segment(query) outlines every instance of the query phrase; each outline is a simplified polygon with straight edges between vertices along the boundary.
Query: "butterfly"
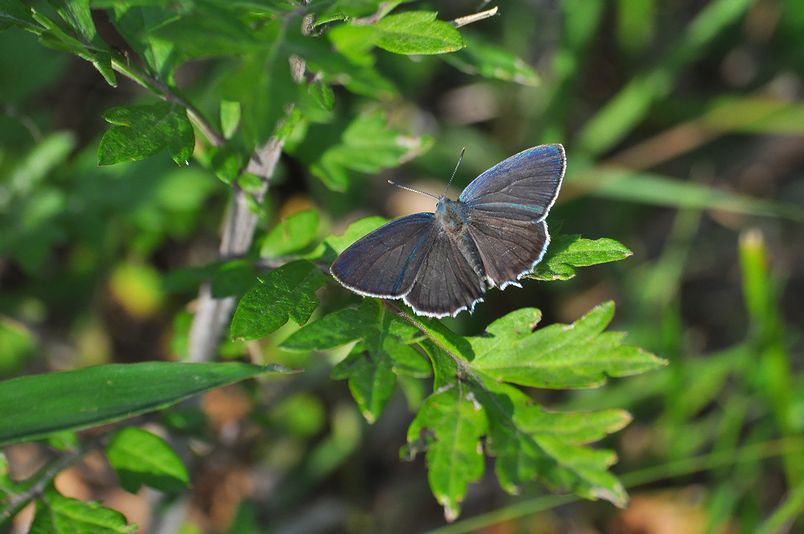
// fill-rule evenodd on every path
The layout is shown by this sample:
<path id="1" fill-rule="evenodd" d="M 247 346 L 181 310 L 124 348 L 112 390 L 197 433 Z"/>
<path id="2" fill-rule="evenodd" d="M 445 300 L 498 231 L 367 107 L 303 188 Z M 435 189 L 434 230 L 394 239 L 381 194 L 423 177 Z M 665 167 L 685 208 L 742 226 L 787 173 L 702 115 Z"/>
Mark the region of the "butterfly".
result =
<path id="1" fill-rule="evenodd" d="M 517 281 L 530 272 L 541 261 L 550 242 L 546 218 L 558 195 L 566 167 L 565 151 L 561 144 L 548 144 L 530 148 L 508 158 L 482 173 L 466 187 L 457 200 L 448 199 L 443 194 L 437 198 L 435 213 L 416 213 L 392 221 L 363 237 L 341 253 L 331 266 L 330 272 L 340 284 L 360 295 L 388 299 L 401 299 L 419 315 L 434 317 L 454 316 L 465 310 L 472 312 L 488 287 L 520 286 Z"/>

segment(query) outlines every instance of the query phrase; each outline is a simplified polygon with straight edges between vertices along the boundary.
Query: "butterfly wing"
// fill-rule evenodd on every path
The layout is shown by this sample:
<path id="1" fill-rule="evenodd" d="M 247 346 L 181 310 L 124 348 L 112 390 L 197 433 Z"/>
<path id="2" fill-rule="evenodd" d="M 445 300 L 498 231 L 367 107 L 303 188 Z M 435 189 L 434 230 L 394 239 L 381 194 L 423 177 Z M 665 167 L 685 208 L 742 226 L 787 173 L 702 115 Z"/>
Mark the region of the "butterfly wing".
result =
<path id="1" fill-rule="evenodd" d="M 463 310 L 472 311 L 476 303 L 480 301 L 484 290 L 484 275 L 476 272 L 462 252 L 456 237 L 445 231 L 436 228 L 435 236 L 430 249 L 420 267 L 419 272 L 410 290 L 404 297 L 404 301 L 418 314 L 434 317 L 454 316 Z"/>
<path id="2" fill-rule="evenodd" d="M 531 271 L 542 258 L 550 240 L 545 219 L 559 192 L 566 166 L 565 152 L 561 144 L 536 146 L 519 153 L 494 166 L 477 177 L 461 194 L 459 200 L 466 205 L 468 216 L 468 230 L 480 253 L 488 279 L 495 285 L 502 288 L 515 283 L 518 278 Z"/>
<path id="3" fill-rule="evenodd" d="M 516 281 L 522 276 L 532 271 L 534 266 L 540 262 L 549 244 L 550 240 L 546 222 L 543 220 L 535 222 L 513 218 L 504 218 L 498 214 L 477 209 L 471 211 L 468 231 L 475 243 L 480 254 L 486 275 L 490 282 L 502 289 L 511 284 L 516 285 Z"/>
<path id="4" fill-rule="evenodd" d="M 559 144 L 535 146 L 510 157 L 487 170 L 470 183 L 460 195 L 459 200 L 473 208 L 483 209 L 488 212 L 499 212 L 506 213 L 509 219 L 534 220 L 541 220 L 545 218 L 556 198 L 563 178 L 566 165 L 566 159 L 563 147 Z"/>
<path id="5" fill-rule="evenodd" d="M 430 213 L 419 213 L 392 221 L 357 241 L 344 251 L 331 266 L 330 271 L 337 281 L 346 287 L 362 295 L 383 298 L 400 298 L 410 290 L 434 237 L 434 215 Z"/>

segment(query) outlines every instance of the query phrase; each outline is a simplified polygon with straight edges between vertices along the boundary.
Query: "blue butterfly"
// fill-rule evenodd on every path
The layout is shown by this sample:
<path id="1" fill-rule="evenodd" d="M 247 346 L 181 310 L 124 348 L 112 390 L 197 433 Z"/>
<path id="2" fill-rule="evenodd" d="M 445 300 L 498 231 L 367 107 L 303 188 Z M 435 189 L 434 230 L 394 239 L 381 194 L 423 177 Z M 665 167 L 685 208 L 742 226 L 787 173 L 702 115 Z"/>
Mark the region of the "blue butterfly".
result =
<path id="1" fill-rule="evenodd" d="M 455 316 L 463 310 L 473 311 L 488 286 L 503 289 L 509 285 L 518 285 L 517 280 L 529 273 L 543 257 L 550 240 L 545 219 L 557 197 L 566 168 L 564 147 L 558 143 L 530 148 L 510 157 L 485 171 L 469 184 L 456 202 L 443 196 L 437 197 L 436 213 L 419 213 L 394 220 L 355 242 L 336 259 L 330 270 L 335 279 L 345 287 L 363 296 L 404 300 L 417 314 L 432 317 Z"/>

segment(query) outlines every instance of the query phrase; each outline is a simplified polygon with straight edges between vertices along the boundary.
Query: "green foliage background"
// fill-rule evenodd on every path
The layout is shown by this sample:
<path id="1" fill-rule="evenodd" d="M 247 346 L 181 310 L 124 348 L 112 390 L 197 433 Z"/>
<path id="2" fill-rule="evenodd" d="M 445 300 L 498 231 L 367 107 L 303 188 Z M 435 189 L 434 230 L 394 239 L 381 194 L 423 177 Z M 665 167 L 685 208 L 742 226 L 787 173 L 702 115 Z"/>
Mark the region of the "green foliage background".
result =
<path id="1" fill-rule="evenodd" d="M 696 2 L 574 0 L 493 4 L 359 0 L 41 1 L 0 0 L 0 446 L 0 527 L 26 528 L 23 506 L 34 505 L 31 532 L 154 532 L 179 513 L 182 532 L 332 531 L 465 532 L 492 525 L 513 530 L 565 530 L 575 526 L 639 533 L 673 520 L 686 532 L 794 530 L 804 509 L 803 244 L 803 11 L 795 0 L 715 0 Z M 342 249 L 387 219 L 433 207 L 386 185 L 387 177 L 434 192 L 442 190 L 462 146 L 468 149 L 455 183 L 459 189 L 487 167 L 527 146 L 563 142 L 570 162 L 564 188 L 549 220 L 553 243 L 522 289 L 492 290 L 473 315 L 438 321 L 413 316 L 400 304 L 359 298 L 332 282 L 325 269 Z M 86 460 L 100 449 L 104 462 Z"/>

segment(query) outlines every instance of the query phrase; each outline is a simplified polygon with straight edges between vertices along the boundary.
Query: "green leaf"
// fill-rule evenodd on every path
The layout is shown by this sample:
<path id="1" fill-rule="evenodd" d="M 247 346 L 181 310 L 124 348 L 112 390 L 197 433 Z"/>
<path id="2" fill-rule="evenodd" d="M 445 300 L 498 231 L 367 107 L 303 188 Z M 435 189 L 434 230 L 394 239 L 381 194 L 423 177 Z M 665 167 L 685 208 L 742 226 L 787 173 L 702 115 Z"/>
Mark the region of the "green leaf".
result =
<path id="1" fill-rule="evenodd" d="M 335 0 L 331 2 L 321 3 L 328 6 L 316 16 L 315 25 L 316 26 L 340 20 L 347 20 L 372 15 L 377 18 L 381 18 L 391 11 L 399 4 L 409 0 Z"/>
<path id="2" fill-rule="evenodd" d="M 166 82 L 172 82 L 173 72 L 177 64 L 175 46 L 172 42 L 156 39 L 149 33 L 155 30 L 175 19 L 175 14 L 157 5 L 132 6 L 121 2 L 115 2 L 113 6 L 113 14 L 112 21 L 115 27 L 125 39 L 128 44 L 142 57 L 151 72 L 159 79 Z"/>
<path id="3" fill-rule="evenodd" d="M 172 44 L 175 48 L 175 52 L 182 60 L 244 54 L 264 51 L 270 48 L 277 36 L 275 24 L 250 24 L 237 13 L 226 8 L 225 3 L 199 2 L 192 6 L 192 10 L 152 29 L 149 33 L 151 40 Z"/>
<path id="4" fill-rule="evenodd" d="M 311 172 L 322 180 L 327 187 L 335 191 L 345 191 L 349 183 L 348 170 L 372 174 L 384 169 L 398 166 L 404 157 L 419 153 L 429 148 L 429 138 L 414 138 L 406 137 L 400 132 L 388 127 L 383 113 L 371 113 L 359 116 L 347 127 L 342 136 L 341 143 L 328 149 L 321 155 L 320 159 L 311 166 Z"/>
<path id="5" fill-rule="evenodd" d="M 578 235 L 561 235 L 551 241 L 544 258 L 527 277 L 543 281 L 566 280 L 573 278 L 576 274 L 576 268 L 589 266 L 621 260 L 631 256 L 632 252 L 626 247 L 613 239 L 603 238 L 595 240 L 585 239 Z"/>
<path id="6" fill-rule="evenodd" d="M 239 102 L 235 101 L 222 100 L 220 104 L 220 117 L 222 132 L 225 138 L 229 139 L 233 136 L 239 125 L 241 117 L 241 107 Z"/>
<path id="7" fill-rule="evenodd" d="M 509 493 L 517 494 L 523 485 L 536 477 L 552 488 L 564 490 L 568 489 L 585 498 L 594 499 L 602 498 L 622 507 L 627 503 L 627 495 L 621 483 L 607 470 L 616 460 L 616 456 L 612 451 L 591 449 L 571 444 L 552 424 L 547 428 L 536 426 L 537 432 L 531 432 L 532 428 L 522 425 L 522 421 L 533 420 L 533 415 L 526 412 L 538 411 L 524 394 L 510 387 L 487 380 L 484 387 L 473 390 L 485 411 L 489 422 L 489 449 L 495 457 L 495 471 L 502 487 Z M 607 428 L 619 429 L 619 423 Z M 597 433 L 605 433 L 605 429 Z"/>
<path id="8" fill-rule="evenodd" d="M 475 37 L 470 38 L 466 36 L 466 48 L 456 53 L 443 56 L 444 60 L 465 73 L 472 75 L 479 75 L 486 78 L 503 80 L 529 86 L 538 86 L 541 80 L 535 69 L 505 49 Z"/>
<path id="9" fill-rule="evenodd" d="M 69 24 L 76 33 L 84 48 L 80 55 L 92 63 L 111 86 L 116 87 L 116 77 L 111 64 L 111 53 L 108 46 L 97 33 L 91 13 L 89 0 L 72 0 L 67 2 L 53 2 L 57 5 L 56 10 L 62 19 Z"/>
<path id="10" fill-rule="evenodd" d="M 479 480 L 484 472 L 484 457 L 480 439 L 487 431 L 487 422 L 485 413 L 467 385 L 459 380 L 452 385 L 440 389 L 426 399 L 408 430 L 407 439 L 410 447 L 424 436 L 427 446 L 426 457 L 430 487 L 439 503 L 444 507 L 446 519 L 452 521 L 457 518 L 469 483 Z"/>
<path id="11" fill-rule="evenodd" d="M 265 275 L 256 286 L 246 293 L 237 305 L 231 325 L 230 334 L 233 339 L 251 340 L 260 338 L 280 328 L 291 318 L 299 325 L 305 324 L 319 303 L 314 292 L 326 283 L 327 278 L 315 265 L 306 261 L 296 261 L 285 265 Z"/>
<path id="12" fill-rule="evenodd" d="M 410 11 L 385 17 L 373 26 L 377 31 L 375 42 L 377 46 L 387 51 L 399 54 L 439 54 L 453 52 L 466 46 L 457 28 L 446 22 L 436 20 L 437 12 L 417 11 Z"/>
<path id="13" fill-rule="evenodd" d="M 98 165 L 108 165 L 123 162 L 141 160 L 165 150 L 169 152 L 173 160 L 180 165 L 185 165 L 192 154 L 195 140 L 192 126 L 187 117 L 184 109 L 174 104 L 163 102 L 151 105 L 126 106 L 109 109 L 104 115 L 104 119 L 113 125 L 103 136 L 98 151 Z"/>
<path id="14" fill-rule="evenodd" d="M 301 89 L 292 79 L 289 61 L 290 51 L 287 46 L 288 34 L 298 33 L 299 23 L 275 20 L 264 23 L 261 31 L 267 43 L 258 51 L 238 54 L 239 61 L 235 62 L 235 67 L 227 73 L 220 87 L 221 96 L 226 100 L 239 102 L 241 107 L 240 120 L 240 132 L 249 148 L 262 145 L 276 132 L 288 105 L 295 102 Z"/>
<path id="15" fill-rule="evenodd" d="M 0 446 L 39 439 L 60 431 L 81 429 L 117 421 L 164 408 L 202 392 L 264 374 L 283 372 L 280 368 L 236 363 L 210 363 L 200 364 L 165 362 L 148 362 L 135 364 L 110 364 L 70 371 L 24 376 L 0 382 Z"/>
<path id="16" fill-rule="evenodd" d="M 521 309 L 490 324 L 486 336 L 468 338 L 476 354 L 471 366 L 499 380 L 525 386 L 552 388 L 573 388 L 596 387 L 604 383 L 606 376 L 619 377 L 642 373 L 666 365 L 665 361 L 639 348 L 623 344 L 623 335 L 616 332 L 602 332 L 613 318 L 614 304 L 610 302 L 598 306 L 571 325 L 555 324 L 532 332 L 522 330 L 523 320 L 529 313 L 533 320 L 538 320 L 541 313 L 533 309 Z"/>
<path id="17" fill-rule="evenodd" d="M 371 216 L 357 220 L 349 225 L 342 235 L 332 235 L 326 238 L 310 255 L 311 258 L 320 258 L 330 261 L 334 261 L 335 257 L 358 240 L 388 222 L 385 218 L 377 216 Z"/>
<path id="18" fill-rule="evenodd" d="M 437 13 L 424 11 L 411 11 L 388 16 L 371 25 L 343 25 L 335 28 L 329 32 L 329 37 L 336 49 L 351 61 L 361 65 L 370 65 L 374 62 L 369 50 L 376 46 L 390 52 L 407 55 L 420 55 L 443 54 L 459 50 L 465 46 L 461 35 L 453 25 L 436 19 Z"/>
<path id="19" fill-rule="evenodd" d="M 93 502 L 87 502 L 63 496 L 54 489 L 50 487 L 37 502 L 35 517 L 30 528 L 30 534 L 72 534 L 82 532 L 90 532 L 100 534 L 132 534 L 138 530 L 138 526 L 127 522 L 126 518 L 122 513 Z"/>
<path id="20" fill-rule="evenodd" d="M 11 374 L 21 367 L 25 361 L 32 355 L 36 344 L 34 334 L 21 323 L 14 321 L 0 315 L 0 376 Z"/>
<path id="21" fill-rule="evenodd" d="M 0 0 L 0 30 L 12 25 L 35 31 L 39 29 L 31 15 L 31 10 L 19 0 Z"/>
<path id="22" fill-rule="evenodd" d="M 267 234 L 262 243 L 260 255 L 264 257 L 281 257 L 302 250 L 311 244 L 317 235 L 319 223 L 318 211 L 314 209 L 309 209 L 291 215 L 284 219 Z"/>
<path id="23" fill-rule="evenodd" d="M 298 351 L 323 350 L 331 349 L 356 341 L 361 342 L 351 354 L 332 371 L 335 379 L 349 379 L 350 389 L 364 416 L 370 422 L 374 422 L 380 415 L 392 393 L 396 382 L 395 374 L 401 373 L 419 377 L 429 375 L 429 366 L 419 353 L 407 344 L 418 332 L 416 328 L 397 316 L 388 312 L 382 302 L 372 299 L 366 299 L 357 307 L 346 308 L 329 314 L 297 331 L 280 345 L 284 349 Z"/>
<path id="24" fill-rule="evenodd" d="M 189 476 L 186 468 L 181 459 L 161 437 L 139 428 L 129 427 L 116 432 L 106 449 L 108 460 L 117 473 L 123 488 L 132 493 L 136 493 L 143 484 L 162 491 L 173 493 L 181 491 L 189 485 Z"/>
<path id="25" fill-rule="evenodd" d="M 318 73 L 322 76 L 324 82 L 342 85 L 355 94 L 369 97 L 373 99 L 387 100 L 399 95 L 398 91 L 392 82 L 380 74 L 377 69 L 371 66 L 356 64 L 340 54 L 332 52 L 332 48 L 327 40 L 312 38 L 295 33 L 290 33 L 287 37 L 289 46 L 295 54 L 305 58 L 311 71 Z"/>

